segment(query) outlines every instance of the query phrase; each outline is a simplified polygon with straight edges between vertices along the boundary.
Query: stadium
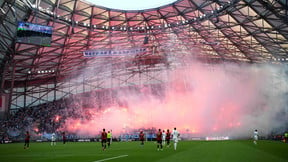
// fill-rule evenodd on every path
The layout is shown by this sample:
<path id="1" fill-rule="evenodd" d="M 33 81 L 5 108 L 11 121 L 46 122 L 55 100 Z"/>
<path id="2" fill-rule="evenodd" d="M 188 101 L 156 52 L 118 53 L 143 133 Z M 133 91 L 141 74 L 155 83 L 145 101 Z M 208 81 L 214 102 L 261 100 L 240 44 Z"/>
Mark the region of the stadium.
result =
<path id="1" fill-rule="evenodd" d="M 1 139 L 0 152 L 1 161 L 117 161 L 282 161 L 288 161 L 288 23 L 288 0 L 182 0 L 126 1 L 117 0 L 109 4 L 95 0 L 0 0 L 0 135 Z M 164 143 L 163 150 L 158 151 L 158 130 L 174 133 L 174 127 L 178 132 L 177 138 L 171 137 L 171 147 Z M 103 128 L 111 134 L 111 147 L 103 149 Z M 145 143 L 140 145 L 140 131 L 145 133 Z"/>

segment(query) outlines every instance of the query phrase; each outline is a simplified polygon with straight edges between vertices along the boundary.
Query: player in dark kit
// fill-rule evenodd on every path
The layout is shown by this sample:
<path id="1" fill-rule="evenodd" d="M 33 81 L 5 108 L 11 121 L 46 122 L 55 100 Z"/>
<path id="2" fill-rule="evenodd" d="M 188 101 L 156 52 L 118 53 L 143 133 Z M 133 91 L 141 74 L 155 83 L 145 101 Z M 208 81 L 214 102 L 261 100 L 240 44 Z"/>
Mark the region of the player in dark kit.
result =
<path id="1" fill-rule="evenodd" d="M 162 134 L 161 129 L 159 129 L 156 135 L 157 145 L 157 149 L 159 152 L 159 148 L 160 146 L 161 150 L 163 150 L 162 139 Z"/>
<path id="2" fill-rule="evenodd" d="M 139 139 L 141 142 L 142 147 L 144 144 L 144 137 L 145 135 L 142 130 L 141 132 L 140 130 Z"/>
<path id="3" fill-rule="evenodd" d="M 27 131 L 26 130 L 25 138 L 24 149 L 28 149 L 29 148 L 30 136 L 29 132 Z"/>
<path id="4" fill-rule="evenodd" d="M 166 134 L 166 139 L 167 147 L 170 147 L 170 142 L 171 134 L 168 128 Z"/>
<path id="5" fill-rule="evenodd" d="M 63 144 L 67 143 L 66 142 L 66 137 L 65 132 L 62 132 L 62 136 Z"/>
<path id="6" fill-rule="evenodd" d="M 106 134 L 105 130 L 104 128 L 102 134 L 101 132 L 101 137 L 102 149 L 105 150 L 106 148 L 107 136 L 107 132 Z"/>

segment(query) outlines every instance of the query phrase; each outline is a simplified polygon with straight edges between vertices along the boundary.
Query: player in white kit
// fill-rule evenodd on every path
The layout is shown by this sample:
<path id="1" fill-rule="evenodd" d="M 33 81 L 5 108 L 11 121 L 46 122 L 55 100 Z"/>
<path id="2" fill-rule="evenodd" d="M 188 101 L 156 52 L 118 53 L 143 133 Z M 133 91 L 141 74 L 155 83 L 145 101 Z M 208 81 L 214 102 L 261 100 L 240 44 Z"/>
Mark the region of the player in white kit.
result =
<path id="1" fill-rule="evenodd" d="M 52 133 L 51 138 L 51 146 L 56 145 L 56 137 L 55 133 Z"/>
<path id="2" fill-rule="evenodd" d="M 253 141 L 256 146 L 258 138 L 258 133 L 257 129 L 255 130 L 254 131 L 254 136 L 253 137 L 254 141 Z"/>
<path id="3" fill-rule="evenodd" d="M 180 135 L 180 133 L 176 130 L 176 126 L 172 132 L 173 139 L 174 143 L 174 150 L 178 149 L 177 148 L 178 139 Z"/>
<path id="4" fill-rule="evenodd" d="M 165 130 L 163 130 L 162 135 L 162 145 L 165 146 L 166 135 Z"/>

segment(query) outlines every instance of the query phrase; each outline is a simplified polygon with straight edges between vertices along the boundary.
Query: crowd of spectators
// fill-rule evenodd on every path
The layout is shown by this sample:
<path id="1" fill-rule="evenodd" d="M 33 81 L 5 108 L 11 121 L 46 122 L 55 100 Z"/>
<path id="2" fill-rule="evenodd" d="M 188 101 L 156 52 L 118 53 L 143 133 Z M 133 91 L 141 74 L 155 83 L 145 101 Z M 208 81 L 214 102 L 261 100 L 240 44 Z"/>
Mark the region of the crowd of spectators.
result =
<path id="1" fill-rule="evenodd" d="M 2 138 L 18 139 L 24 137 L 24 133 L 27 129 L 36 136 L 45 133 L 49 133 L 56 132 L 60 128 L 62 124 L 64 124 L 66 118 L 69 117 L 77 119 L 78 118 L 84 118 L 81 107 L 78 102 L 70 102 L 71 98 L 67 99 L 62 99 L 57 101 L 49 102 L 39 105 L 31 107 L 23 108 L 19 109 L 13 113 L 11 113 L 8 119 L 0 121 L 0 127 Z"/>
<path id="2" fill-rule="evenodd" d="M 122 100 L 117 97 L 117 92 L 120 89 L 106 89 L 106 90 L 90 92 L 74 95 L 54 101 L 41 104 L 34 106 L 22 108 L 11 111 L 9 117 L 5 120 L 0 120 L 0 137 L 4 138 L 15 139 L 19 139 L 24 138 L 24 134 L 27 130 L 31 132 L 32 135 L 37 136 L 46 133 L 53 133 L 59 131 L 65 123 L 66 118 L 89 120 L 93 115 L 88 111 L 90 108 L 101 109 L 114 105 L 123 106 L 128 107 L 129 106 L 125 100 Z M 129 91 L 135 91 L 135 93 L 141 92 L 142 93 L 152 93 L 159 96 L 158 91 L 155 91 L 159 85 L 154 85 L 154 88 L 148 87 L 126 87 L 125 89 L 121 89 L 122 92 Z M 69 135 L 69 132 L 66 133 Z"/>

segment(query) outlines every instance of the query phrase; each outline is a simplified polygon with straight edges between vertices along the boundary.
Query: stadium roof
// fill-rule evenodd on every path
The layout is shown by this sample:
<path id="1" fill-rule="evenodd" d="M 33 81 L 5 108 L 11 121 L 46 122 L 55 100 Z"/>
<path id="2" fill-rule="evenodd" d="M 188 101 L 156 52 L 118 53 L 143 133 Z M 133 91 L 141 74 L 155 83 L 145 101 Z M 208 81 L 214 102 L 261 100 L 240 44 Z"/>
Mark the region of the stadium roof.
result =
<path id="1" fill-rule="evenodd" d="M 288 21 L 287 16 L 288 12 L 287 1 L 282 0 L 180 0 L 157 8 L 142 10 L 125 10 L 113 9 L 95 5 L 81 0 L 5 0 L 0 2 L 0 40 L 1 88 L 5 90 L 11 88 L 63 82 L 65 79 L 75 77 L 83 73 L 88 68 L 92 68 L 104 77 L 103 66 L 110 66 L 117 71 L 117 75 L 133 75 L 138 72 L 149 71 L 157 71 L 161 66 L 169 67 L 184 64 L 182 60 L 193 59 L 208 63 L 234 62 L 241 63 L 264 63 L 271 62 L 276 63 L 288 61 Z M 50 46 L 43 47 L 38 45 L 18 43 L 16 41 L 17 21 L 24 21 L 53 27 L 52 41 Z M 133 50 L 142 48 L 146 51 L 132 57 L 101 57 L 92 59 L 83 56 L 83 52 L 91 50 L 101 50 L 105 51 L 114 50 Z"/>

